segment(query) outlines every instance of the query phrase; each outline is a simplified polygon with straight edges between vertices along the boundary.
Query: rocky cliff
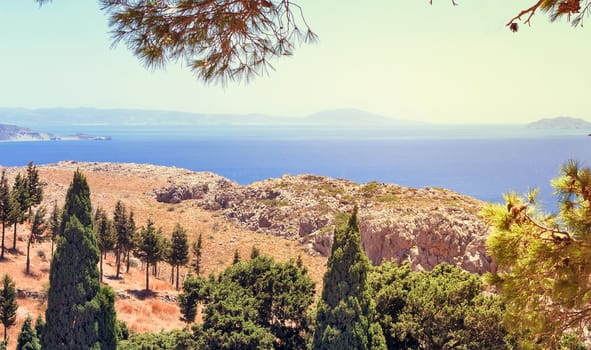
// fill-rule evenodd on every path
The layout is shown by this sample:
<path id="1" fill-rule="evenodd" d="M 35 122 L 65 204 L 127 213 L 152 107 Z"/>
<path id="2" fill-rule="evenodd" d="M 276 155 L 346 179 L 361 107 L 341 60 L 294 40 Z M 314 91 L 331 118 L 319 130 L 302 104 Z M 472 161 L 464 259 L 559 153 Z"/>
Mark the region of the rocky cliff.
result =
<path id="1" fill-rule="evenodd" d="M 340 213 L 350 210 L 355 204 L 359 205 L 362 244 L 371 260 L 375 263 L 388 259 L 408 261 L 417 269 L 430 269 L 442 261 L 458 265 L 469 271 L 482 273 L 492 268 L 490 257 L 486 256 L 485 243 L 488 228 L 478 214 L 484 202 L 447 190 L 436 188 L 415 189 L 389 184 L 370 183 L 358 184 L 350 181 L 312 175 L 285 176 L 243 186 L 212 173 L 186 172 L 181 176 L 172 176 L 168 178 L 169 186 L 154 190 L 157 201 L 175 203 L 185 200 L 192 200 L 196 206 L 221 213 L 225 218 L 251 230 L 298 241 L 307 246 L 312 254 L 329 255 L 334 225 Z"/>

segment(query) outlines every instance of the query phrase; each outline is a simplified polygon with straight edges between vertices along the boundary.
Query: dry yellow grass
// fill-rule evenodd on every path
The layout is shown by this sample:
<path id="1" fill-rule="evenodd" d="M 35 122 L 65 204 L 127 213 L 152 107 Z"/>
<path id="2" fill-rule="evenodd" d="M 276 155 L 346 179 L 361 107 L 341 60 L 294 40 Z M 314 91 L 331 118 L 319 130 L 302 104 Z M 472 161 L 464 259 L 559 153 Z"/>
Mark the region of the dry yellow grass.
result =
<path id="1" fill-rule="evenodd" d="M 81 171 L 86 175 L 90 187 L 93 207 L 102 207 L 111 213 L 118 199 L 134 211 L 136 223 L 140 227 L 150 217 L 169 237 L 175 224 L 180 222 L 188 231 L 191 241 L 195 241 L 200 233 L 203 239 L 203 258 L 204 274 L 218 273 L 231 264 L 236 248 L 243 258 L 247 258 L 253 246 L 257 246 L 262 253 L 283 261 L 301 256 L 319 290 L 326 263 L 326 258 L 309 256 L 299 243 L 245 230 L 226 221 L 215 213 L 202 210 L 189 201 L 174 205 L 156 202 L 151 195 L 151 190 L 167 185 L 165 176 L 138 176 L 131 173 L 99 171 L 90 171 L 81 165 Z M 136 332 L 151 332 L 183 327 L 177 305 L 163 300 L 164 295 L 176 296 L 177 292 L 169 282 L 170 270 L 161 263 L 159 278 L 150 277 L 150 286 L 155 295 L 144 300 L 136 298 L 134 291 L 142 291 L 145 286 L 145 272 L 138 267 L 134 267 L 119 280 L 112 278 L 115 273 L 113 257 L 109 255 L 104 263 L 105 277 L 103 281 L 117 291 L 132 295 L 129 299 L 117 298 L 116 305 L 119 319 L 127 323 L 130 329 Z M 15 280 L 17 288 L 32 291 L 44 291 L 48 283 L 50 246 L 48 242 L 37 244 L 31 248 L 32 265 L 30 275 L 24 273 L 27 230 L 19 225 L 17 246 L 18 252 L 7 253 L 6 259 L 0 262 L 0 275 L 7 273 Z M 41 180 L 45 183 L 45 197 L 43 205 L 50 211 L 55 201 L 61 206 L 73 174 L 74 164 L 72 168 L 39 166 Z M 9 330 L 9 349 L 15 348 L 17 336 L 25 317 L 28 313 L 35 319 L 39 313 L 44 313 L 46 306 L 42 301 L 23 298 L 19 300 L 18 323 Z M 12 227 L 7 232 L 6 246 L 12 247 Z M 24 169 L 8 169 L 9 179 Z M 181 272 L 182 277 L 186 275 L 187 270 Z"/>

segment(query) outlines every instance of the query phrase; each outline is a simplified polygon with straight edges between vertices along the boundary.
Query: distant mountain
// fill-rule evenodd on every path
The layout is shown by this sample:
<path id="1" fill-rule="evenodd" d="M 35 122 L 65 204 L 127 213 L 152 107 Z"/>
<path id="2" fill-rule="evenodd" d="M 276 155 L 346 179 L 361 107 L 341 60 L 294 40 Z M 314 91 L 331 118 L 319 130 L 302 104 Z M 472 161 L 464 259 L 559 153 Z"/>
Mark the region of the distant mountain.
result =
<path id="1" fill-rule="evenodd" d="M 34 131 L 28 128 L 7 124 L 0 124 L 0 141 L 37 141 L 60 140 L 110 140 L 110 136 L 97 136 L 79 133 L 73 135 L 63 136 L 45 132 Z"/>
<path id="2" fill-rule="evenodd" d="M 208 127 L 231 126 L 262 126 L 266 127 L 281 126 L 317 126 L 346 127 L 380 125 L 417 125 L 421 123 L 387 117 L 355 109 L 341 109 L 320 112 L 304 117 L 271 116 L 259 114 L 234 115 L 230 114 L 207 114 L 157 110 L 122 109 L 68 108 L 34 109 L 8 108 L 0 108 L 0 121 L 17 124 L 27 127 L 36 127 L 41 126 L 59 130 L 63 126 L 74 127 L 99 127 L 168 126 L 199 126 Z"/>
<path id="3" fill-rule="evenodd" d="M 591 130 L 591 123 L 579 118 L 560 116 L 562 117 L 549 118 L 543 119 L 530 123 L 526 125 L 527 128 L 536 129 L 584 129 Z"/>
<path id="4" fill-rule="evenodd" d="M 303 118 L 303 121 L 314 124 L 333 124 L 345 126 L 352 126 L 359 125 L 364 126 L 393 125 L 419 125 L 424 123 L 409 120 L 385 117 L 385 116 L 364 111 L 355 109 L 337 109 L 335 110 L 329 110 L 316 113 Z"/>

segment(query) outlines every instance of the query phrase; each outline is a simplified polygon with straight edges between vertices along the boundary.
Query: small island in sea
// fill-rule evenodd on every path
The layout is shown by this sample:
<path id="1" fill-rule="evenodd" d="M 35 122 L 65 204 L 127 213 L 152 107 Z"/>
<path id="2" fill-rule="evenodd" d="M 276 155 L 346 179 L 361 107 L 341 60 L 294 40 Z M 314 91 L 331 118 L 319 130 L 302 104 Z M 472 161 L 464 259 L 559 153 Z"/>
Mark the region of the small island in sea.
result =
<path id="1" fill-rule="evenodd" d="M 540 120 L 527 124 L 526 127 L 532 129 L 587 129 L 591 130 L 591 123 L 581 118 L 576 118 L 564 116 L 560 116 L 560 117 L 540 119 Z"/>
<path id="2" fill-rule="evenodd" d="M 47 141 L 70 140 L 111 140 L 111 136 L 98 136 L 81 133 L 77 133 L 72 135 L 66 135 L 64 136 L 46 132 L 39 132 L 31 129 L 9 124 L 0 124 L 0 141 Z"/>

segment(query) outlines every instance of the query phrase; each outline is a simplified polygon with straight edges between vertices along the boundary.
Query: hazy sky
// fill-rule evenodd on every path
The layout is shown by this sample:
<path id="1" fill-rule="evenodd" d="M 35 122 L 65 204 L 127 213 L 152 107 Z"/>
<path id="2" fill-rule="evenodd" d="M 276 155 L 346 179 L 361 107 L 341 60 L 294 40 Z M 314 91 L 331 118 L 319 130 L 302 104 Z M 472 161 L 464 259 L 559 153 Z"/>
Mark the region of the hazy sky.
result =
<path id="1" fill-rule="evenodd" d="M 402 1 L 398 0 L 299 0 L 312 29 L 320 36 L 320 42 L 297 49 L 294 56 L 273 61 L 276 70 L 248 84 L 235 83 L 225 88 L 203 84 L 180 64 L 168 66 L 164 71 L 147 71 L 123 44 L 112 50 L 107 19 L 94 0 L 54 0 L 52 4 L 39 8 L 33 0 L 0 1 L 0 107 L 84 107 L 162 109 L 206 113 L 260 113 L 273 115 L 300 116 L 327 109 L 356 108 L 394 117 L 444 123 L 522 123 L 541 118 L 567 115 L 591 119 L 591 50 L 588 45 L 591 33 L 587 27 L 574 29 L 564 22 L 549 24 L 546 14 L 535 15 L 532 27 L 522 26 L 518 33 L 512 33 L 504 26 L 508 20 L 535 1 L 493 0 L 463 1 L 455 8 L 448 0 L 436 0 L 432 7 L 427 0 Z"/>

